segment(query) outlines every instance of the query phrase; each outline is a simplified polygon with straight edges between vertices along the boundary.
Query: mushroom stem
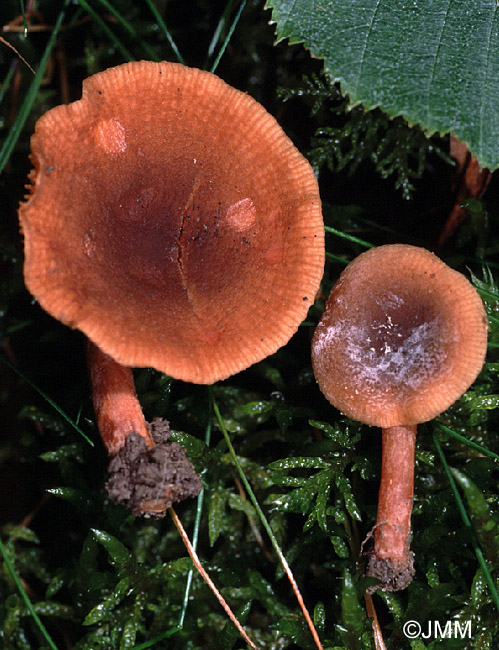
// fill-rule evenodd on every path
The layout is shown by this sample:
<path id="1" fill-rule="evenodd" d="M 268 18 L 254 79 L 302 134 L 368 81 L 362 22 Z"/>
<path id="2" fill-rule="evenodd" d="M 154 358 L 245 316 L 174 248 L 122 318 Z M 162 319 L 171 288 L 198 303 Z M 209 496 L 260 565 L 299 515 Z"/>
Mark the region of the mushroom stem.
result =
<path id="1" fill-rule="evenodd" d="M 91 342 L 87 343 L 87 356 L 94 408 L 99 430 L 105 446 L 111 458 L 108 471 L 107 491 L 113 502 L 128 507 L 134 515 L 161 518 L 172 504 L 188 497 L 197 496 L 202 486 L 200 479 L 182 447 L 178 443 L 169 441 L 171 432 L 168 422 L 159 418 L 154 419 L 150 424 L 145 421 L 136 393 L 131 368 L 120 365 Z"/>
<path id="2" fill-rule="evenodd" d="M 109 456 L 115 456 L 124 445 L 127 437 L 131 433 L 135 433 L 144 438 L 146 447 L 150 450 L 154 445 L 137 397 L 131 368 L 122 366 L 88 340 L 87 347 L 87 357 L 92 393 L 93 403 L 99 431 Z"/>
<path id="3" fill-rule="evenodd" d="M 382 471 L 378 503 L 377 520 L 374 533 L 374 547 L 369 560 L 368 575 L 382 579 L 382 588 L 391 591 L 395 591 L 405 588 L 411 581 L 414 574 L 413 563 L 413 554 L 410 550 L 411 517 L 413 505 L 414 468 L 415 446 L 417 427 L 413 426 L 395 426 L 382 429 Z"/>

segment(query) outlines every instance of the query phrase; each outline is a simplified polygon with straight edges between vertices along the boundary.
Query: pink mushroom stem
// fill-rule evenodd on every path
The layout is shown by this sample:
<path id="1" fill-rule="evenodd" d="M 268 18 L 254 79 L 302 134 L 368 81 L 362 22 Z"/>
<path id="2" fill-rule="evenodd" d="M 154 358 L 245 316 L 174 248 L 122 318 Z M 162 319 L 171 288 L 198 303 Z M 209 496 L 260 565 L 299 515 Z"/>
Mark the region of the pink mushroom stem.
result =
<path id="1" fill-rule="evenodd" d="M 130 433 L 136 433 L 143 437 L 147 448 L 153 448 L 155 443 L 152 438 L 137 397 L 131 368 L 119 364 L 95 345 L 89 341 L 87 345 L 87 358 L 92 391 L 92 397 L 99 431 L 104 444 L 110 456 L 115 456 L 124 445 L 127 437 Z"/>
<path id="2" fill-rule="evenodd" d="M 413 555 L 410 549 L 411 517 L 413 506 L 415 447 L 417 428 L 415 424 L 411 426 L 395 426 L 382 429 L 382 471 L 378 502 L 377 520 L 374 535 L 374 547 L 370 562 L 370 574 L 381 578 L 388 571 L 399 580 L 413 574 Z"/>

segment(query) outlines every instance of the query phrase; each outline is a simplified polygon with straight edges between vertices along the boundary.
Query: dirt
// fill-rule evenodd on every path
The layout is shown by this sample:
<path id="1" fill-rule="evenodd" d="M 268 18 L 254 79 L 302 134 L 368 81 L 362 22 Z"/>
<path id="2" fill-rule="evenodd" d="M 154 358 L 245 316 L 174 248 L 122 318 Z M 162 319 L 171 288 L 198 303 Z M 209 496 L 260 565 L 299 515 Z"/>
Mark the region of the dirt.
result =
<path id="1" fill-rule="evenodd" d="M 387 591 L 399 591 L 405 589 L 411 582 L 415 574 L 414 565 L 414 553 L 409 551 L 404 562 L 393 562 L 387 559 L 381 558 L 377 558 L 373 551 L 370 553 L 368 565 L 367 575 L 373 577 L 380 579 L 380 583 L 368 588 L 367 592 L 373 594 L 378 588 Z"/>
<path id="2" fill-rule="evenodd" d="M 184 448 L 175 442 L 168 442 L 171 432 L 168 422 L 159 418 L 150 423 L 152 437 L 155 443 L 153 448 L 147 450 L 143 436 L 133 433 L 129 434 L 123 447 L 111 460 L 108 468 L 109 478 L 106 485 L 108 493 L 113 502 L 126 506 L 136 516 L 162 518 L 172 504 L 198 495 L 202 486 L 201 480 L 187 456 Z"/>

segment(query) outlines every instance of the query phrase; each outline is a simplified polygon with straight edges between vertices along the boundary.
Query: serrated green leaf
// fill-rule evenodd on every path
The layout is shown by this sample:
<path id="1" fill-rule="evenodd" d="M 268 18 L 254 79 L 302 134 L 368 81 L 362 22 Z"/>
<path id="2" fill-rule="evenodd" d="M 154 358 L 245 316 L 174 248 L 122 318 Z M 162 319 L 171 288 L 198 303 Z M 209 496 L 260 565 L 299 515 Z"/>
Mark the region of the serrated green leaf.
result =
<path id="1" fill-rule="evenodd" d="M 433 588 L 439 585 L 440 581 L 438 570 L 436 566 L 431 566 L 426 573 L 426 576 L 429 586 Z"/>
<path id="2" fill-rule="evenodd" d="M 308 486 L 310 483 L 310 478 L 302 477 L 288 476 L 284 476 L 276 472 L 272 474 L 272 481 L 274 485 L 296 488 Z"/>
<path id="3" fill-rule="evenodd" d="M 370 462 L 367 458 L 360 456 L 356 456 L 352 468 L 352 472 L 358 471 L 362 479 L 367 480 L 372 476 L 372 467 Z"/>
<path id="4" fill-rule="evenodd" d="M 322 530 L 327 531 L 327 508 L 329 500 L 331 485 L 331 476 L 329 471 L 321 471 L 317 477 L 317 494 L 316 503 L 314 509 L 318 523 Z"/>
<path id="5" fill-rule="evenodd" d="M 236 406 L 234 410 L 234 415 L 236 418 L 249 417 L 259 423 L 265 422 L 270 416 L 274 407 L 274 403 L 270 401 L 259 400 Z"/>
<path id="6" fill-rule="evenodd" d="M 335 522 L 339 524 L 343 524 L 346 520 L 347 516 L 343 509 L 339 508 L 340 507 L 329 506 L 327 509 L 327 515 L 331 516 L 334 518 Z"/>
<path id="7" fill-rule="evenodd" d="M 79 570 L 84 574 L 90 574 L 97 570 L 97 565 L 99 549 L 98 542 L 93 534 L 88 533 L 83 542 L 79 562 Z"/>
<path id="8" fill-rule="evenodd" d="M 47 588 L 46 593 L 46 597 L 50 598 L 60 591 L 65 584 L 66 580 L 65 581 L 65 576 L 62 570 L 60 570 L 53 575 Z"/>
<path id="9" fill-rule="evenodd" d="M 452 133 L 466 144 L 482 165 L 493 170 L 499 166 L 499 87 L 496 82 L 499 75 L 499 14 L 495 0 L 484 0 L 447 2 L 394 0 L 385 4 L 375 0 L 337 0 L 333 2 L 316 2 L 312 0 L 267 0 L 266 8 L 271 8 L 278 40 L 288 38 L 291 43 L 304 43 L 315 58 L 324 59 L 325 72 L 333 80 L 339 82 L 354 104 L 361 103 L 368 108 L 380 107 L 390 116 L 402 115 L 410 122 L 419 124 L 430 133 Z"/>
<path id="10" fill-rule="evenodd" d="M 284 433 L 287 431 L 293 420 L 293 415 L 290 409 L 283 407 L 275 407 L 274 413 L 277 423 L 281 431 Z"/>
<path id="11" fill-rule="evenodd" d="M 18 596 L 14 594 L 11 594 L 5 599 L 3 611 L 3 615 L 4 619 L 2 623 L 2 630 L 4 635 L 11 636 L 19 627 L 19 623 L 23 609 L 22 604 Z"/>
<path id="12" fill-rule="evenodd" d="M 431 452 L 423 450 L 416 450 L 416 462 L 421 462 L 431 467 L 433 467 L 435 463 L 435 455 Z"/>
<path id="13" fill-rule="evenodd" d="M 290 614 L 284 617 L 275 624 L 272 627 L 278 630 L 282 634 L 288 637 L 300 647 L 312 647 L 310 637 L 310 632 L 303 618 L 297 615 Z"/>

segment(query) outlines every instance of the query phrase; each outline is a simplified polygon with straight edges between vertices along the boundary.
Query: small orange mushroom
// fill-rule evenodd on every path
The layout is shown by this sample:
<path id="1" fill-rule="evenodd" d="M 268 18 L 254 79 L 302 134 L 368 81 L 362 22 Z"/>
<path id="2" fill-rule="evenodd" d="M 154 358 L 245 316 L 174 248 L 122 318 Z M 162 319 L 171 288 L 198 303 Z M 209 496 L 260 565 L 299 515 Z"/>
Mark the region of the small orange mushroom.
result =
<path id="1" fill-rule="evenodd" d="M 430 420 L 446 409 L 464 393 L 474 381 L 484 363 L 487 341 L 487 319 L 482 302 L 474 288 L 464 276 L 449 267 L 428 250 L 399 244 L 382 246 L 363 253 L 349 264 L 332 290 L 323 315 L 313 336 L 312 359 L 315 376 L 322 392 L 332 404 L 350 418 L 382 428 L 382 471 L 373 549 L 368 563 L 368 575 L 379 578 L 384 589 L 394 591 L 405 588 L 414 575 L 410 538 L 413 497 L 414 457 L 417 424 Z"/>
<path id="2" fill-rule="evenodd" d="M 33 164 L 30 194 L 18 211 L 25 242 L 25 283 L 44 309 L 67 325 L 83 331 L 91 342 L 88 355 L 98 423 L 111 456 L 118 454 L 131 432 L 140 435 L 147 454 L 157 445 L 137 405 L 130 367 L 152 367 L 180 380 L 204 384 L 227 378 L 273 353 L 290 339 L 313 301 L 323 273 L 324 243 L 320 200 L 314 172 L 271 115 L 251 97 L 229 86 L 213 74 L 175 64 L 142 61 L 122 65 L 92 76 L 83 83 L 82 100 L 50 110 L 37 123 L 31 143 Z M 157 498 L 147 498 L 158 510 Z"/>

